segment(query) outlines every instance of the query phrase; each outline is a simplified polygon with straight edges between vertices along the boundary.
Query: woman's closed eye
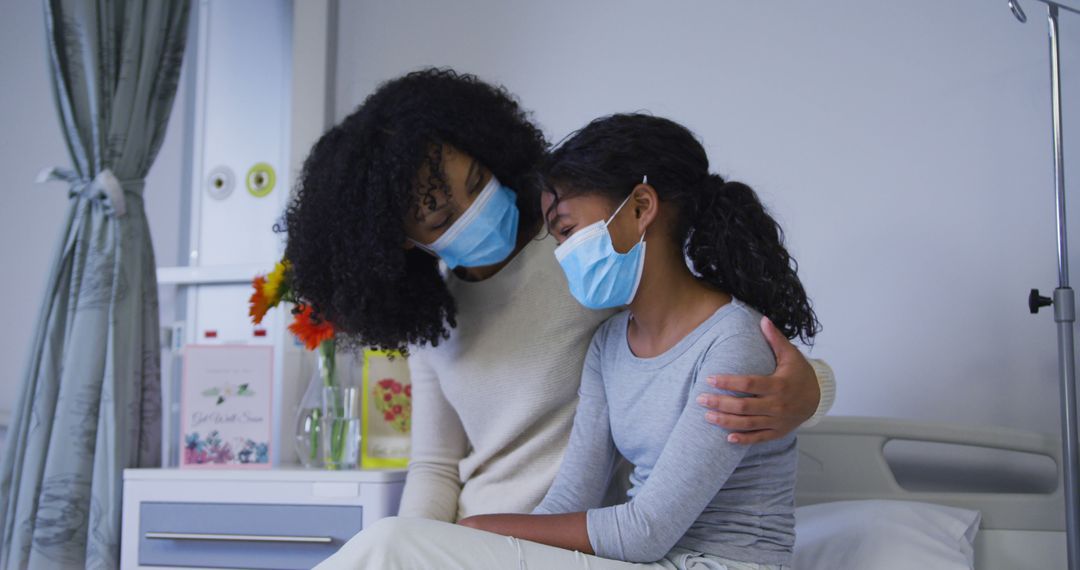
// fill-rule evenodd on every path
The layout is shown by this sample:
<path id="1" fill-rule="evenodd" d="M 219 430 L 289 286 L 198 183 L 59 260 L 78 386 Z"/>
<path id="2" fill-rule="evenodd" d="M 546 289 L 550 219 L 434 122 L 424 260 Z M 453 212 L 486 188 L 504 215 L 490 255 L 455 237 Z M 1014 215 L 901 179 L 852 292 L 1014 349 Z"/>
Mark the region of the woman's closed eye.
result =
<path id="1" fill-rule="evenodd" d="M 449 226 L 453 218 L 453 214 L 448 214 L 444 219 L 435 225 L 431 226 L 432 229 L 437 230 L 442 229 Z"/>

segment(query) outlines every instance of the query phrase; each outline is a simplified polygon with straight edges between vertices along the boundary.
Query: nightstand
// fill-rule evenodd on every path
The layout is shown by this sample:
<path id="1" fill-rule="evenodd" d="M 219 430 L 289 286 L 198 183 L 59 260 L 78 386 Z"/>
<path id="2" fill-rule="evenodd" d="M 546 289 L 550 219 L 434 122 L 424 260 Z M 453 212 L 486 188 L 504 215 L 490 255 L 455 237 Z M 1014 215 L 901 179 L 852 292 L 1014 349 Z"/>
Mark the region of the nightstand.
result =
<path id="1" fill-rule="evenodd" d="M 264 470 L 132 469 L 124 470 L 121 569 L 199 568 L 309 569 L 341 547 L 349 538 L 378 519 L 396 514 L 405 478 L 405 470 L 354 470 L 334 471 L 281 468 Z"/>

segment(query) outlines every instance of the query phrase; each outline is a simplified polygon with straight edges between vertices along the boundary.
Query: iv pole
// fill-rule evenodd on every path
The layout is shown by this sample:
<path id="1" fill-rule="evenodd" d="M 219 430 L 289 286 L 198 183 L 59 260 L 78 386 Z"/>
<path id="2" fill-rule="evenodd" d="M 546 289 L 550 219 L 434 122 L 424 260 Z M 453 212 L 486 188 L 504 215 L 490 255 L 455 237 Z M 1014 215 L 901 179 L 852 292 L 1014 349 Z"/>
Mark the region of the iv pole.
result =
<path id="1" fill-rule="evenodd" d="M 1072 570 L 1080 570 L 1080 507 L 1078 494 L 1077 397 L 1076 390 L 1073 328 L 1075 320 L 1074 293 L 1069 284 L 1068 253 L 1066 222 L 1062 129 L 1058 15 L 1060 9 L 1080 14 L 1080 6 L 1072 0 L 1038 0 L 1048 5 L 1054 164 L 1054 177 L 1057 217 L 1057 245 L 1059 285 L 1054 291 L 1052 299 L 1040 295 L 1038 289 L 1032 289 L 1028 299 L 1030 312 L 1036 314 L 1042 306 L 1054 305 L 1054 319 L 1057 324 L 1058 348 L 1061 397 L 1062 441 L 1063 446 L 1068 568 Z M 1008 4 L 1015 17 L 1022 23 L 1028 20 L 1017 0 L 1009 0 Z"/>

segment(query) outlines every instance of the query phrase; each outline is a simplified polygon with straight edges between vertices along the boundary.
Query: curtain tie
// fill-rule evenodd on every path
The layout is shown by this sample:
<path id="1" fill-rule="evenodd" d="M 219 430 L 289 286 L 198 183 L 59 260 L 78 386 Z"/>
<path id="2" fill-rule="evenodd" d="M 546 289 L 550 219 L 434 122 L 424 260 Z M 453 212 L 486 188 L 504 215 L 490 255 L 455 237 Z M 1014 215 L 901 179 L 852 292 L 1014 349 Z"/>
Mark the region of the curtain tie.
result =
<path id="1" fill-rule="evenodd" d="M 52 167 L 41 170 L 36 179 L 37 183 L 59 180 L 70 184 L 69 197 L 81 197 L 89 199 L 100 199 L 105 206 L 106 214 L 121 217 L 126 216 L 126 192 L 139 197 L 139 193 L 132 189 L 125 189 L 125 186 L 131 187 L 137 185 L 142 180 L 120 181 L 110 169 L 106 168 L 92 179 L 83 178 L 74 170 L 57 167 Z"/>

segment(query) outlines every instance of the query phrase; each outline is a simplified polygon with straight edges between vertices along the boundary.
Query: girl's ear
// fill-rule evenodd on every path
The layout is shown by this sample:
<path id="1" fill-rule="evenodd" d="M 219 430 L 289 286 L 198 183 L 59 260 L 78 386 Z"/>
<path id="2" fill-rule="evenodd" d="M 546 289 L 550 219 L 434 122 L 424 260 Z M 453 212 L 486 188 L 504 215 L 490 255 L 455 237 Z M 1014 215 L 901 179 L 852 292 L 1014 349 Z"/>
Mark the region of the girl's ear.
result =
<path id="1" fill-rule="evenodd" d="M 655 189 L 647 183 L 637 184 L 633 191 L 633 197 L 628 205 L 633 207 L 639 235 L 645 233 L 646 229 L 649 227 L 659 214 L 659 198 Z"/>

